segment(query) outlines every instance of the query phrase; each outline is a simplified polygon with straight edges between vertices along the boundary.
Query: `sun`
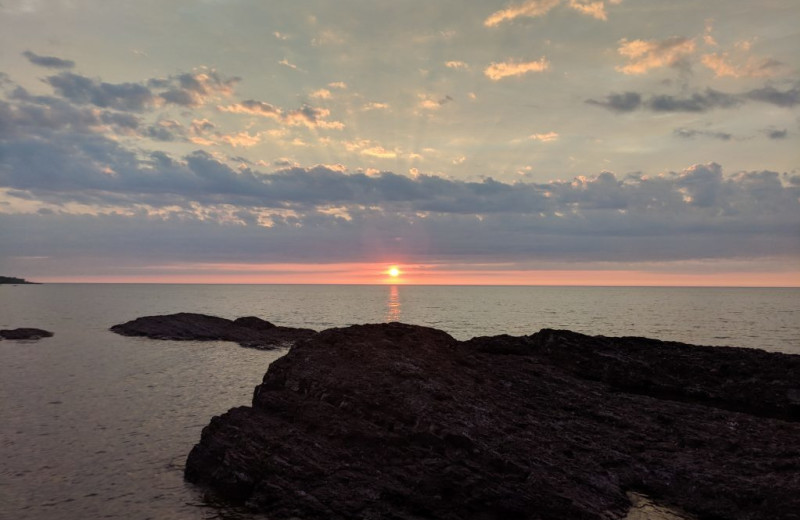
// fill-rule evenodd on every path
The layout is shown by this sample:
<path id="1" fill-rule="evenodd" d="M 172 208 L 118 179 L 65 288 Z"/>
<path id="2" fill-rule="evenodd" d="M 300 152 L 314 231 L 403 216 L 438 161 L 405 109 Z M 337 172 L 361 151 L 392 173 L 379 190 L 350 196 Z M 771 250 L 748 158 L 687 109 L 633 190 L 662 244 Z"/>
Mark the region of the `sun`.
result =
<path id="1" fill-rule="evenodd" d="M 391 266 L 388 270 L 387 272 L 390 277 L 394 278 L 398 277 L 401 273 L 401 272 L 398 267 L 394 266 Z"/>

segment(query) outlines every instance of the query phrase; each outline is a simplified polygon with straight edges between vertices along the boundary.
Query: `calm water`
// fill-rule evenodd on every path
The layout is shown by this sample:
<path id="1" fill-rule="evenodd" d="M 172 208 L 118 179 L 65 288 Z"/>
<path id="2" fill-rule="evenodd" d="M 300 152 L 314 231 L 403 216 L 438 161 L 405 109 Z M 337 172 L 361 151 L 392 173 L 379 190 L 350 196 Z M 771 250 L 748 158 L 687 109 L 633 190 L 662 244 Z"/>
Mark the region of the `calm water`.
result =
<path id="1" fill-rule="evenodd" d="M 237 512 L 205 506 L 201 492 L 182 481 L 183 461 L 211 416 L 248 402 L 269 363 L 283 353 L 248 350 L 229 343 L 169 342 L 120 337 L 107 331 L 109 326 L 144 315 L 189 311 L 229 317 L 256 315 L 282 325 L 323 328 L 368 322 L 400 321 L 439 327 L 459 339 L 504 333 L 523 335 L 548 327 L 605 335 L 637 335 L 702 344 L 745 346 L 800 354 L 800 289 L 468 287 L 106 285 L 0 286 L 0 328 L 39 327 L 55 332 L 55 337 L 35 342 L 0 341 L 0 518 L 31 519 L 103 518 L 204 519 L 238 517 Z"/>

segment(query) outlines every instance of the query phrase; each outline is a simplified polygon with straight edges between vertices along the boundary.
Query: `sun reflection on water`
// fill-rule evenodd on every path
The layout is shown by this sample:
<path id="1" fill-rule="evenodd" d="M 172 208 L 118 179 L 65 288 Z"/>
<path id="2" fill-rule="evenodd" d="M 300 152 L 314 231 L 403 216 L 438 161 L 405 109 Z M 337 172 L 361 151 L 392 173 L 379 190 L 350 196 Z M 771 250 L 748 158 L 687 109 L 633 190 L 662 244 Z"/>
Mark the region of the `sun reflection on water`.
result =
<path id="1" fill-rule="evenodd" d="M 388 297 L 385 317 L 385 321 L 388 322 L 400 321 L 401 311 L 401 304 L 399 296 L 399 290 L 397 285 L 391 285 L 389 288 L 389 293 Z"/>

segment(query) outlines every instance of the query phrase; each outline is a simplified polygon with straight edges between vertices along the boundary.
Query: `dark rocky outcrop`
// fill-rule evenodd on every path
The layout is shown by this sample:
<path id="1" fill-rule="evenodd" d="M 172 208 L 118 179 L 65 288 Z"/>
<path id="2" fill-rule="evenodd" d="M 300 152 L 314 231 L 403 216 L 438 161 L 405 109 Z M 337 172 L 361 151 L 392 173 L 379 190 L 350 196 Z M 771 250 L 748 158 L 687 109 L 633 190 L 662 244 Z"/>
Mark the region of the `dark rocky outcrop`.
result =
<path id="1" fill-rule="evenodd" d="M 0 338 L 14 340 L 37 340 L 42 338 L 51 337 L 54 335 L 52 332 L 35 328 L 18 328 L 16 329 L 12 329 L 0 330 Z"/>
<path id="2" fill-rule="evenodd" d="M 222 496 L 267 514 L 270 519 L 611 519 L 624 517 L 634 496 L 643 495 L 700 519 L 800 519 L 800 356 L 730 348 L 696 347 L 639 338 L 589 337 L 567 331 L 544 330 L 529 337 L 502 336 L 459 342 L 438 330 L 394 323 L 330 329 L 297 344 L 287 355 L 273 363 L 254 394 L 252 406 L 235 408 L 211 421 L 187 459 L 185 476 Z"/>
<path id="3" fill-rule="evenodd" d="M 288 346 L 297 341 L 313 336 L 317 332 L 310 329 L 282 327 L 256 317 L 244 317 L 234 320 L 194 313 L 177 313 L 177 314 L 141 317 L 125 323 L 112 326 L 110 330 L 123 336 L 139 336 L 164 340 L 229 341 L 236 342 L 245 347 L 264 349 Z"/>

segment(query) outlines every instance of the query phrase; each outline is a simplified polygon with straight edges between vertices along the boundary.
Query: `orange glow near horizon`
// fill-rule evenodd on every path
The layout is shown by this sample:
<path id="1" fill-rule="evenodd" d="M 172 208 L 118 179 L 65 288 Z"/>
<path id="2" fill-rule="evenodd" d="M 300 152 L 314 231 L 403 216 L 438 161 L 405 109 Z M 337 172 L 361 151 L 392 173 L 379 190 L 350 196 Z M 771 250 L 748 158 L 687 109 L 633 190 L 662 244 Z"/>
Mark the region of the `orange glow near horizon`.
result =
<path id="1" fill-rule="evenodd" d="M 760 272 L 735 271 L 704 273 L 695 273 L 661 269 L 657 270 L 606 269 L 544 270 L 505 269 L 488 267 L 451 269 L 444 265 L 404 264 L 402 271 L 397 264 L 386 268 L 386 263 L 290 264 L 221 264 L 176 264 L 130 269 L 129 274 L 54 276 L 26 276 L 32 281 L 58 283 L 145 283 L 208 284 L 327 284 L 358 285 L 510 285 L 573 286 L 693 286 L 746 287 L 800 287 L 800 271 Z"/>

